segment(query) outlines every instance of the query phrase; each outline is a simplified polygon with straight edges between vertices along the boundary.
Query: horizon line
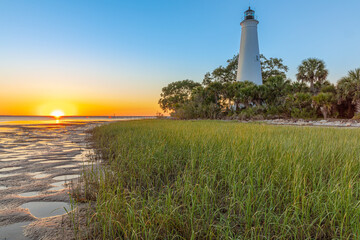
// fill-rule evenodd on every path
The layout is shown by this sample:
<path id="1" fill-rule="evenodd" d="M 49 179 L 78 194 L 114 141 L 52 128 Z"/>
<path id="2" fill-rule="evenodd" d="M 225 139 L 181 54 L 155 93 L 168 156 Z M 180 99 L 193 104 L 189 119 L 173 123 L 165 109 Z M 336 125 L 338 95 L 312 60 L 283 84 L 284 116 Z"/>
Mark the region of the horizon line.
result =
<path id="1" fill-rule="evenodd" d="M 61 116 L 61 118 L 68 117 L 154 117 L 157 115 L 63 115 L 65 116 Z M 0 113 L 0 117 L 53 117 L 55 116 L 47 115 L 1 115 Z"/>

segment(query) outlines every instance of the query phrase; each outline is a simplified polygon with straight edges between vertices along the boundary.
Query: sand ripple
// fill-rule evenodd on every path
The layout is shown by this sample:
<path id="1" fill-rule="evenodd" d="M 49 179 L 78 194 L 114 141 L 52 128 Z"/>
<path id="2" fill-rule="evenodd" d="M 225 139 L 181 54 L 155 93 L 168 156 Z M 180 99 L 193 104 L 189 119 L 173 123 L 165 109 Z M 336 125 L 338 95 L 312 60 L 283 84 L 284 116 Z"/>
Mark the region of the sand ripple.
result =
<path id="1" fill-rule="evenodd" d="M 40 238 L 41 233 L 34 231 L 30 226 L 37 226 L 41 228 L 47 228 L 40 223 L 46 222 L 48 225 L 52 218 L 56 223 L 56 215 L 64 214 L 63 206 L 70 208 L 69 202 L 68 184 L 79 176 L 83 167 L 89 165 L 93 152 L 86 142 L 86 131 L 103 122 L 78 122 L 70 124 L 43 124 L 21 125 L 0 125 L 0 239 L 30 239 L 23 235 L 23 228 L 31 223 L 26 232 L 31 233 L 33 238 Z M 62 211 L 58 209 L 62 207 Z"/>

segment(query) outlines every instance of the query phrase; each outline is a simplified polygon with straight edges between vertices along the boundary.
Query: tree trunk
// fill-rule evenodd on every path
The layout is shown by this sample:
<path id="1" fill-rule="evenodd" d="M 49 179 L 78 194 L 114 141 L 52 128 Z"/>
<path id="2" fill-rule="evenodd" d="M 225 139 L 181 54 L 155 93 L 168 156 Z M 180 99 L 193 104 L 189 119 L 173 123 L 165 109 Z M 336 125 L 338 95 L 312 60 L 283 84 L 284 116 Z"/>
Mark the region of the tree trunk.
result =
<path id="1" fill-rule="evenodd" d="M 356 100 L 355 105 L 355 115 L 356 115 L 360 114 L 360 100 Z"/>
<path id="2" fill-rule="evenodd" d="M 346 117 L 350 118 L 350 117 L 352 114 L 352 106 L 353 106 L 351 101 L 348 101 L 346 102 L 347 106 L 348 106 L 346 111 L 345 112 Z"/>
<path id="3" fill-rule="evenodd" d="M 324 119 L 327 119 L 327 111 L 326 107 L 320 107 L 320 111 L 322 112 Z"/>
<path id="4" fill-rule="evenodd" d="M 310 91 L 313 95 L 315 92 L 314 85 L 314 81 L 310 81 Z"/>

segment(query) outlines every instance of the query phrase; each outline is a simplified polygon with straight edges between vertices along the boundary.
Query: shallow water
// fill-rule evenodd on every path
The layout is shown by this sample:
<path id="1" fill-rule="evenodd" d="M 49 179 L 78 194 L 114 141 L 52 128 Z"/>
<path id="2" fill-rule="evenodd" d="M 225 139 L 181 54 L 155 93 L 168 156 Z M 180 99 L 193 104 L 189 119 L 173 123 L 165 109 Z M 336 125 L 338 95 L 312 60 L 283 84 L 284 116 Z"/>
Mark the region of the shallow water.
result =
<path id="1" fill-rule="evenodd" d="M 31 177 L 35 179 L 40 179 L 45 178 L 51 175 L 49 174 L 48 174 L 40 172 L 37 172 L 33 173 L 29 173 L 33 176 Z"/>
<path id="2" fill-rule="evenodd" d="M 35 196 L 40 195 L 40 193 L 36 191 L 32 191 L 34 192 L 27 192 L 19 194 L 18 195 L 22 197 L 31 197 Z"/>
<path id="3" fill-rule="evenodd" d="M 51 185 L 55 187 L 52 187 L 49 189 L 47 190 L 51 191 L 54 191 L 61 190 L 66 188 L 64 184 L 65 184 L 65 181 L 61 181 L 59 182 L 51 183 Z"/>
<path id="4" fill-rule="evenodd" d="M 86 131 L 107 121 L 103 118 L 90 119 L 78 118 L 56 121 L 50 118 L 0 117 L 0 207 L 0 219 L 4 222 L 18 222 L 0 228 L 0 240 L 3 238 L 20 240 L 25 238 L 22 232 L 22 226 L 30 224 L 23 219 L 31 219 L 33 215 L 39 218 L 54 216 L 67 213 L 64 208 L 70 209 L 68 191 L 60 191 L 69 187 L 64 185 L 79 177 L 83 168 L 94 163 L 89 161 L 93 152 L 86 140 Z M 131 118 L 113 119 L 117 121 L 124 120 L 142 119 L 143 117 Z M 6 209 L 15 210 L 9 215 Z M 25 211 L 20 208 L 28 208 L 30 213 Z M 52 199 L 46 202 L 42 199 Z"/>
<path id="5" fill-rule="evenodd" d="M 69 164 L 65 165 L 55 166 L 55 168 L 68 168 L 79 167 L 79 165 L 77 164 Z"/>
<path id="6" fill-rule="evenodd" d="M 84 132 L 99 123 L 85 123 L 78 122 L 75 124 L 42 124 L 36 123 L 20 125 L 12 124 L 4 127 L 0 122 L 0 189 L 2 193 L 0 195 L 0 218 L 6 222 L 25 221 L 18 217 L 27 212 L 20 212 L 8 215 L 4 209 L 15 209 L 28 208 L 31 215 L 40 218 L 65 214 L 66 212 L 64 208 L 70 209 L 69 198 L 68 193 L 64 191 L 55 194 L 51 191 L 61 190 L 66 188 L 65 183 L 79 177 L 82 169 L 81 163 L 78 160 L 78 155 L 85 156 L 83 152 L 87 149 Z M 3 238 L 10 239 L 26 239 L 22 233 L 22 226 L 28 225 L 28 222 L 20 222 L 0 227 L 0 240 Z M 15 200 L 13 204 L 7 200 L 9 197 L 21 200 L 22 205 L 18 206 Z M 52 201 L 41 201 L 45 198 L 51 196 Z M 14 187 L 8 188 L 4 186 L 12 186 Z M 55 180 L 59 182 L 52 183 Z M 82 160 L 86 161 L 86 157 Z"/>
<path id="7" fill-rule="evenodd" d="M 63 202 L 30 202 L 22 205 L 20 207 L 25 209 L 29 209 L 30 213 L 34 216 L 38 218 L 43 218 L 48 217 L 65 214 L 67 210 L 69 212 L 71 207 L 69 203 Z"/>
<path id="8" fill-rule="evenodd" d="M 58 176 L 53 178 L 54 180 L 61 181 L 59 180 L 65 181 L 63 180 L 67 181 L 75 179 L 79 177 L 81 175 L 61 175 L 63 176 Z"/>
<path id="9" fill-rule="evenodd" d="M 0 240 L 30 240 L 30 239 L 24 236 L 23 233 L 24 227 L 28 225 L 28 224 L 32 222 L 21 222 L 17 223 L 5 226 L 1 226 L 0 229 Z"/>

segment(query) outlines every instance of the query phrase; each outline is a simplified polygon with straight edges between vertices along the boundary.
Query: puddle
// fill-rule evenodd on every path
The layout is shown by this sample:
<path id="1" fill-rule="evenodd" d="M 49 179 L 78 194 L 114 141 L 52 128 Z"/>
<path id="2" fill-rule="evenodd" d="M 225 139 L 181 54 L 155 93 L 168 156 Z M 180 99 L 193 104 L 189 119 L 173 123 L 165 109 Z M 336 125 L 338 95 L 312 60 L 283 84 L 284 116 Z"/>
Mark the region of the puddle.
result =
<path id="1" fill-rule="evenodd" d="M 34 176 L 31 176 L 35 179 L 39 179 L 44 178 L 50 176 L 50 174 L 48 174 L 40 172 L 36 172 L 34 173 L 30 173 Z"/>
<path id="2" fill-rule="evenodd" d="M 55 180 L 63 181 L 70 180 L 80 177 L 81 176 L 77 174 L 75 175 L 63 175 L 52 178 Z"/>
<path id="3" fill-rule="evenodd" d="M 0 172 L 3 172 L 15 170 L 22 168 L 23 167 L 8 167 L 4 168 L 2 168 L 1 167 Z"/>
<path id="4" fill-rule="evenodd" d="M 66 208 L 69 212 L 70 210 L 70 204 L 65 202 L 30 202 L 22 205 L 20 207 L 25 209 L 29 209 L 30 213 L 34 216 L 38 218 L 43 218 L 48 217 L 65 214 L 66 212 L 64 208 Z"/>
<path id="5" fill-rule="evenodd" d="M 23 235 L 23 231 L 24 227 L 28 225 L 28 224 L 32 222 L 19 222 L 21 223 L 17 223 L 5 226 L 0 227 L 0 240 L 30 240 L 30 238 L 28 238 Z"/>
<path id="6" fill-rule="evenodd" d="M 79 167 L 79 165 L 75 164 L 66 164 L 68 165 L 63 165 L 57 166 L 54 168 L 68 168 Z"/>
<path id="7" fill-rule="evenodd" d="M 4 207 L 9 209 L 13 207 L 12 200 L 16 203 L 24 203 L 21 207 L 28 209 L 31 214 L 39 218 L 54 216 L 61 214 L 66 214 L 66 209 L 71 209 L 71 204 L 62 201 L 67 201 L 69 197 L 64 192 L 70 188 L 65 184 L 75 180 L 81 175 L 79 173 L 82 167 L 91 164 L 83 161 L 90 160 L 87 156 L 91 149 L 85 147 L 86 144 L 84 130 L 93 128 L 93 124 L 88 126 L 81 122 L 73 122 L 59 124 L 52 120 L 47 122 L 17 122 L 15 127 L 10 130 L 2 130 L 0 125 L 0 208 Z M 23 235 L 23 227 L 30 223 L 24 222 L 0 227 L 0 240 L 15 240 L 30 239 Z M 38 186 L 42 186 L 47 185 L 47 191 L 31 188 L 24 190 L 13 186 Z M 0 221 L 6 220 L 11 220 L 14 216 L 1 216 Z M 38 238 L 44 237 L 42 236 L 35 236 Z M 44 202 L 43 203 L 43 199 L 48 199 Z"/>
<path id="8" fill-rule="evenodd" d="M 39 192 L 34 191 L 32 192 L 27 192 L 19 194 L 18 195 L 22 197 L 31 197 L 39 195 Z"/>
<path id="9" fill-rule="evenodd" d="M 54 183 L 51 184 L 51 185 L 56 187 L 52 187 L 48 190 L 50 191 L 54 191 L 61 190 L 66 188 L 66 186 L 64 186 L 65 182 L 66 181 L 62 181 Z"/>

